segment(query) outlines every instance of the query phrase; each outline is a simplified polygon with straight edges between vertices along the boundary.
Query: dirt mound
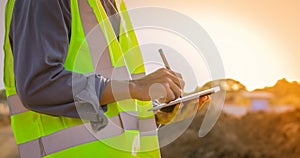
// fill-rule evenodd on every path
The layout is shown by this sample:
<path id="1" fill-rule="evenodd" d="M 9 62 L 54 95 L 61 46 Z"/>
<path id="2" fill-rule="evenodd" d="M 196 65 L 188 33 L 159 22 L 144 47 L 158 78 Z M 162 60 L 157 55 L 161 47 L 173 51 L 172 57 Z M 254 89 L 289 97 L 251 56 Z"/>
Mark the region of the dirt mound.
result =
<path id="1" fill-rule="evenodd" d="M 265 113 L 263 112 L 251 113 L 239 118 L 226 114 L 222 114 L 219 120 L 211 132 L 203 138 L 198 138 L 198 131 L 203 118 L 203 113 L 196 116 L 191 125 L 176 141 L 163 148 L 162 149 L 162 157 L 165 158 L 297 158 L 300 154 L 300 110 L 295 110 L 295 111 L 278 114 Z M 6 149 L 0 152 L 0 157 L 18 157 L 17 149 L 9 126 L 0 125 L 0 145 L 1 149 Z"/>
<path id="2" fill-rule="evenodd" d="M 300 153 L 300 110 L 295 110 L 295 111 L 278 114 L 267 113 L 261 112 L 251 113 L 239 118 L 225 114 L 222 114 L 219 120 L 211 132 L 203 138 L 198 138 L 197 136 L 200 125 L 199 122 L 202 122 L 203 117 L 203 113 L 198 114 L 186 132 L 175 141 L 162 149 L 162 157 L 167 158 L 173 158 L 177 157 L 184 158 L 231 158 L 294 158 L 299 157 Z"/>

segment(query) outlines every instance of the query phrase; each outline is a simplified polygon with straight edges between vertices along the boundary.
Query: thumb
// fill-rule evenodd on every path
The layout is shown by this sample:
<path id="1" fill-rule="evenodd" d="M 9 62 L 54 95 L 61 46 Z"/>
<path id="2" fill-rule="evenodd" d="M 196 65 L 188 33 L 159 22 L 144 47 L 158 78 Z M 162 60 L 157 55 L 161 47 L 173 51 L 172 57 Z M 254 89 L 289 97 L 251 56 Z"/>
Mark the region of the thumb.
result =
<path id="1" fill-rule="evenodd" d="M 210 96 L 201 96 L 203 97 L 199 97 L 198 109 L 197 107 L 198 111 L 203 105 L 205 103 L 209 101 L 210 101 Z"/>

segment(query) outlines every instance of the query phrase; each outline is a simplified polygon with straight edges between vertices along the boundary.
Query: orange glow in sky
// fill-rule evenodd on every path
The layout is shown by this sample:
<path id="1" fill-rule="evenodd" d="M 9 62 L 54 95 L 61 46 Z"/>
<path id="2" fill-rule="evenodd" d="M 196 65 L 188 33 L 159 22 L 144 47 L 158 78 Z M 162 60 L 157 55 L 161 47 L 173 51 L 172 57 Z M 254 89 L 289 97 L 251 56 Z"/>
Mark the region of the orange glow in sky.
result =
<path id="1" fill-rule="evenodd" d="M 174 0 L 170 1 L 162 0 L 145 0 L 141 1 L 131 0 L 126 0 L 129 8 L 133 8 L 145 6 L 152 6 L 163 7 L 175 10 L 189 16 L 199 23 L 209 34 L 215 43 L 223 60 L 225 69 L 226 77 L 235 79 L 241 81 L 250 90 L 267 86 L 272 86 L 279 79 L 284 77 L 290 80 L 295 80 L 300 81 L 300 73 L 297 72 L 297 68 L 300 67 L 300 62 L 297 61 L 300 59 L 300 10 L 299 12 L 300 1 L 281 1 L 267 0 L 263 1 L 255 0 L 242 1 L 234 0 L 228 0 L 224 1 L 220 0 L 213 1 L 195 0 L 184 1 L 180 0 Z"/>
<path id="2" fill-rule="evenodd" d="M 223 60 L 225 69 L 226 77 L 235 79 L 246 85 L 249 90 L 266 86 L 271 86 L 279 79 L 284 77 L 290 80 L 295 80 L 300 81 L 300 74 L 297 70 L 300 66 L 300 36 L 300 10 L 299 12 L 300 1 L 292 0 L 286 1 L 266 0 L 262 1 L 256 0 L 246 0 L 242 1 L 238 0 L 217 0 L 213 1 L 195 0 L 190 0 L 186 1 L 180 0 L 174 0 L 170 1 L 164 0 L 125 0 L 127 4 L 128 8 L 151 6 L 163 7 L 175 10 L 184 14 L 192 18 L 200 24 L 209 34 L 215 43 Z M 4 1 L 1 0 L 0 18 L 1 22 L 0 31 L 1 37 L 3 37 L 3 8 Z M 3 58 L 2 50 L 0 53 L 0 68 L 2 68 Z M 3 88 L 3 84 L 0 82 L 0 88 Z M 2 79 L 2 71 L 0 76 Z"/>

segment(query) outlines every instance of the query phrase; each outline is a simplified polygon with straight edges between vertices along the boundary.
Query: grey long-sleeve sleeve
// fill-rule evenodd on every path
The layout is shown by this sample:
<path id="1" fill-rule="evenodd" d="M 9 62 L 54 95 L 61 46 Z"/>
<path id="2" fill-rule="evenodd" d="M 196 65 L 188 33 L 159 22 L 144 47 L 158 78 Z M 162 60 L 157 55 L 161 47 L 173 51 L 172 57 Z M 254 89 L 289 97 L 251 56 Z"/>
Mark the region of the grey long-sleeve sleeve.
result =
<path id="1" fill-rule="evenodd" d="M 11 24 L 10 37 L 14 59 L 14 69 L 16 81 L 17 92 L 26 108 L 42 113 L 59 116 L 76 117 L 80 116 L 95 122 L 99 121 L 105 124 L 106 119 L 101 108 L 99 106 L 99 99 L 104 88 L 108 82 L 108 79 L 94 75 L 86 76 L 68 71 L 64 68 L 64 62 L 68 53 L 68 48 L 71 34 L 71 16 L 69 0 L 16 0 Z M 72 87 L 72 83 L 75 84 L 76 90 Z M 79 113 L 76 109 L 80 109 Z"/>

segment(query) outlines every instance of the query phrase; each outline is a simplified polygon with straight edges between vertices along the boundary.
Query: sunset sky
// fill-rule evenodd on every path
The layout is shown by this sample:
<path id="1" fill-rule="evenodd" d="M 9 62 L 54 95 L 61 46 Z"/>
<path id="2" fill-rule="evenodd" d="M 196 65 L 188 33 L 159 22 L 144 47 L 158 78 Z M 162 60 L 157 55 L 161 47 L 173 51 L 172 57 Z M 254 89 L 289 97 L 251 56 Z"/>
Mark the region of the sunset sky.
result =
<path id="1" fill-rule="evenodd" d="M 292 0 L 285 1 L 273 0 L 266 0 L 262 1 L 256 0 L 247 0 L 242 1 L 238 0 L 216 0 L 212 1 L 196 0 L 189 0 L 185 1 L 179 0 L 174 0 L 170 1 L 164 0 L 126 0 L 128 8 L 132 8 L 150 6 L 156 6 L 175 10 L 190 17 L 199 23 L 208 33 L 213 40 L 222 58 L 224 65 L 226 77 L 235 79 L 246 85 L 249 90 L 266 86 L 271 86 L 279 79 L 284 77 L 291 81 L 294 80 L 300 81 L 300 74 L 296 71 L 300 66 L 300 33 L 300 10 L 299 12 L 300 1 Z M 3 35 L 3 20 L 4 0 L 1 0 L 0 17 L 1 23 L 0 30 L 1 38 Z M 1 49 L 0 54 L 1 70 L 3 61 L 3 53 Z M 0 88 L 4 87 L 1 79 Z M 2 71 L 0 76 L 2 79 Z M 0 41 L 2 43 L 2 38 Z"/>

